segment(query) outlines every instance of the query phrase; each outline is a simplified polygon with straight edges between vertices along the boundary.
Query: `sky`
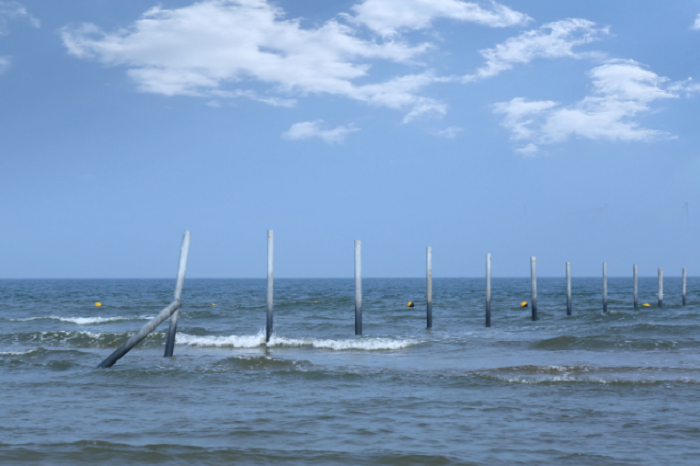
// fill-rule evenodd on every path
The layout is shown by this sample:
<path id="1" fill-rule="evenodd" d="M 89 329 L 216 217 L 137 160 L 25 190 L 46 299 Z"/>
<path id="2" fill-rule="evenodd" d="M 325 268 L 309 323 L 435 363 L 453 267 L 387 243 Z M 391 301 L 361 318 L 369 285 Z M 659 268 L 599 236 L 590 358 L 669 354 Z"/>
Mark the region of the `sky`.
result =
<path id="1" fill-rule="evenodd" d="M 362 240 L 365 277 L 420 277 L 425 275 L 425 247 L 432 246 L 435 277 L 483 277 L 486 253 L 492 253 L 494 277 L 528 277 L 530 256 L 536 256 L 539 276 L 563 277 L 567 260 L 574 276 L 599 276 L 605 260 L 610 276 L 629 276 L 636 262 L 642 275 L 653 276 L 663 266 L 666 276 L 700 274 L 700 0 L 569 0 L 565 2 L 436 0 L 158 0 L 73 0 L 69 2 L 0 1 L 0 278 L 174 278 L 183 230 L 192 230 L 188 278 L 264 278 L 266 267 L 266 229 L 274 229 L 276 278 L 353 277 L 353 240 Z"/>

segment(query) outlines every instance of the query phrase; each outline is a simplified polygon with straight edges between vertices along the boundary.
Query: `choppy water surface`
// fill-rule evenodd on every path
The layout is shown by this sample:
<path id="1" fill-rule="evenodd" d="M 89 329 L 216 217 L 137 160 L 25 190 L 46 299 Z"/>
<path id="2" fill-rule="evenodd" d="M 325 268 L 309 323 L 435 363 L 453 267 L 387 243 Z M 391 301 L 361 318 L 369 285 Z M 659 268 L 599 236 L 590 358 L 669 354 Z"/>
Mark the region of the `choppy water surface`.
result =
<path id="1" fill-rule="evenodd" d="M 688 279 L 688 306 L 680 307 L 680 278 L 666 278 L 664 309 L 656 308 L 655 279 L 641 278 L 639 299 L 653 306 L 632 310 L 632 279 L 609 280 L 609 314 L 602 314 L 600 279 L 574 279 L 574 316 L 566 317 L 563 279 L 539 280 L 539 322 L 530 322 L 530 309 L 519 309 L 518 302 L 529 299 L 529 279 L 493 279 L 493 328 L 483 328 L 484 280 L 434 279 L 434 330 L 425 330 L 424 279 L 364 280 L 364 337 L 354 337 L 353 280 L 276 280 L 275 335 L 270 344 L 264 344 L 265 280 L 187 280 L 174 359 L 162 358 L 167 323 L 110 369 L 96 369 L 97 364 L 172 300 L 174 280 L 3 280 L 0 289 L 0 464 L 29 462 L 47 464 L 250 464 L 397 465 L 494 464 L 583 465 L 700 464 L 700 280 Z M 406 307 L 408 300 L 418 301 L 415 309 Z"/>

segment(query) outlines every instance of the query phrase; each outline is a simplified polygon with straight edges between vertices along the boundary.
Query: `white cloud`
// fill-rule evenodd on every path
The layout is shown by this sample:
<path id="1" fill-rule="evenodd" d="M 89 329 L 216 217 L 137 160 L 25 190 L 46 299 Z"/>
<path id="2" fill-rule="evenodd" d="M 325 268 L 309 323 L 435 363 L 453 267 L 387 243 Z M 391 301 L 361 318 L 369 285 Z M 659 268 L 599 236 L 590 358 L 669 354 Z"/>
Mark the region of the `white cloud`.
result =
<path id="1" fill-rule="evenodd" d="M 431 26 L 432 21 L 439 18 L 444 18 L 477 23 L 492 27 L 503 27 L 524 24 L 531 20 L 527 15 L 513 10 L 507 7 L 494 2 L 490 2 L 490 8 L 485 8 L 476 3 L 457 0 L 365 0 L 351 9 L 357 14 L 348 18 L 353 22 L 364 24 L 372 30 L 384 36 L 392 36 L 398 34 L 400 30 L 410 30 L 425 29 Z"/>
<path id="2" fill-rule="evenodd" d="M 587 57 L 592 54 L 578 53 L 574 52 L 574 47 L 593 42 L 608 34 L 608 29 L 597 27 L 593 22 L 583 19 L 568 19 L 546 24 L 535 30 L 530 30 L 509 39 L 493 48 L 480 51 L 481 55 L 486 59 L 486 63 L 473 74 L 465 76 L 463 80 L 467 82 L 495 76 L 503 71 L 511 69 L 517 63 L 523 64 L 528 63 L 537 58 L 560 58 L 564 57 L 575 58 Z"/>
<path id="3" fill-rule="evenodd" d="M 536 156 L 539 151 L 539 147 L 532 143 L 530 143 L 526 145 L 526 146 L 515 149 L 518 153 L 522 154 L 524 157 L 528 158 Z"/>
<path id="4" fill-rule="evenodd" d="M 29 13 L 23 5 L 15 1 L 0 1 L 0 34 L 5 35 L 8 31 L 8 27 L 7 23 L 11 20 L 23 18 L 28 20 L 33 27 L 40 28 L 40 21 Z"/>
<path id="5" fill-rule="evenodd" d="M 8 22 L 12 20 L 23 18 L 28 20 L 32 26 L 37 28 L 40 27 L 40 23 L 38 19 L 29 14 L 25 7 L 19 3 L 14 1 L 0 1 L 0 36 L 7 35 L 9 32 Z M 0 75 L 1 75 L 8 71 L 12 64 L 12 56 L 6 56 L 0 56 Z"/>
<path id="6" fill-rule="evenodd" d="M 661 77 L 643 67 L 638 63 L 631 60 L 613 60 L 595 68 L 588 73 L 592 79 L 592 93 L 574 105 L 564 106 L 552 101 L 528 101 L 523 98 L 515 98 L 508 102 L 499 103 L 494 106 L 494 113 L 505 115 L 501 124 L 512 131 L 512 140 L 528 143 L 517 151 L 528 155 L 536 153 L 539 145 L 557 143 L 575 137 L 598 140 L 623 141 L 652 141 L 671 138 L 669 134 L 661 131 L 640 127 L 635 119 L 651 110 L 650 103 L 656 100 L 677 97 L 675 93 L 663 88 L 668 78 Z"/>
<path id="7" fill-rule="evenodd" d="M 11 67 L 12 57 L 8 56 L 0 56 L 0 75 L 4 74 L 7 70 Z"/>
<path id="8" fill-rule="evenodd" d="M 315 138 L 319 138 L 329 144 L 335 144 L 342 143 L 347 135 L 351 133 L 360 130 L 352 126 L 339 126 L 333 129 L 325 130 L 321 128 L 323 120 L 318 120 L 314 121 L 310 121 L 293 124 L 287 132 L 282 133 L 282 138 L 290 140 L 301 140 Z"/>
<path id="9" fill-rule="evenodd" d="M 89 24 L 65 29 L 61 33 L 68 52 L 77 57 L 93 59 L 108 65 L 122 65 L 128 67 L 128 74 L 141 91 L 169 95 L 185 95 L 211 97 L 244 97 L 262 101 L 272 105 L 292 106 L 294 99 L 279 98 L 279 94 L 325 94 L 338 95 L 375 105 L 408 110 L 411 119 L 420 113 L 443 113 L 445 105 L 416 93 L 434 81 L 430 73 L 404 76 L 385 82 L 357 85 L 354 80 L 369 77 L 370 66 L 366 61 L 377 60 L 407 63 L 430 48 L 427 44 L 409 45 L 399 41 L 378 42 L 359 39 L 351 27 L 331 20 L 315 28 L 302 28 L 298 20 L 285 19 L 283 11 L 264 0 L 206 0 L 186 7 L 174 9 L 152 8 L 128 28 L 109 33 Z M 267 83 L 273 96 L 261 96 L 243 88 L 250 83 Z"/>
<path id="10" fill-rule="evenodd" d="M 449 139 L 455 139 L 458 134 L 459 133 L 463 131 L 463 128 L 456 126 L 451 126 L 443 130 L 435 131 L 433 134 L 438 136 L 445 137 Z"/>
<path id="11" fill-rule="evenodd" d="M 698 14 L 698 15 L 695 20 L 695 21 L 691 27 L 691 29 L 696 30 L 700 30 L 700 14 Z"/>

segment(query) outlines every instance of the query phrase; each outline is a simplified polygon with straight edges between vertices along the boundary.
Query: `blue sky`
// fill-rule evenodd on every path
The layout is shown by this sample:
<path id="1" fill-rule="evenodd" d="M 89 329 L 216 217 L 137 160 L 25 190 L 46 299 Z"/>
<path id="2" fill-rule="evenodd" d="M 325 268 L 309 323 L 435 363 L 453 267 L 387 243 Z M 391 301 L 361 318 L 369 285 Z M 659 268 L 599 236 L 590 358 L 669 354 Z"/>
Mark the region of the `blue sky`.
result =
<path id="1" fill-rule="evenodd" d="M 486 252 L 492 253 L 495 276 L 527 276 L 531 254 L 537 256 L 539 274 L 561 277 L 567 259 L 575 276 L 598 276 L 604 260 L 612 276 L 628 276 L 635 261 L 642 275 L 655 275 L 657 266 L 676 276 L 684 265 L 692 276 L 700 269 L 700 58 L 700 1 L 598 0 L 555 2 L 516 0 L 503 2 L 447 0 L 266 1 L 262 0 L 213 1 L 75 0 L 70 2 L 0 1 L 0 140 L 2 145 L 0 179 L 0 278 L 45 278 L 174 277 L 182 230 L 193 231 L 188 277 L 264 277 L 266 229 L 275 229 L 277 277 L 350 277 L 353 270 L 353 240 L 362 239 L 364 274 L 369 277 L 423 276 L 426 246 L 433 246 L 435 276 L 482 276 Z"/>

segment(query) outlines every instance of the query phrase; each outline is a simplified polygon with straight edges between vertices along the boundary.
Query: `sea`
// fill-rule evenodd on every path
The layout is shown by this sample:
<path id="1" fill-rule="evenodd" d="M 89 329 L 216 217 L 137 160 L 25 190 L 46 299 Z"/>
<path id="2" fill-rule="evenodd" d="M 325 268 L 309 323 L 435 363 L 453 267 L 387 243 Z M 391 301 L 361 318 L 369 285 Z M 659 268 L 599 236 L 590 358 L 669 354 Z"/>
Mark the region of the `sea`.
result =
<path id="1" fill-rule="evenodd" d="M 573 277 L 573 315 L 566 316 L 566 285 L 563 277 L 538 279 L 538 321 L 520 302 L 530 300 L 530 278 L 493 278 L 492 327 L 484 325 L 485 279 L 435 278 L 433 282 L 433 329 L 426 329 L 426 279 L 363 279 L 363 336 L 354 336 L 354 279 L 275 279 L 274 336 L 265 343 L 265 279 L 186 279 L 174 357 L 163 358 L 168 321 L 108 370 L 97 365 L 173 300 L 174 280 L 0 280 L 0 464 L 200 465 L 700 465 L 700 278 L 688 278 L 687 306 L 681 304 L 681 278 L 666 277 L 663 307 L 658 307 L 656 276 L 639 279 L 639 308 L 634 310 L 632 277 L 608 279 L 609 312 L 602 311 L 602 279 Z"/>

